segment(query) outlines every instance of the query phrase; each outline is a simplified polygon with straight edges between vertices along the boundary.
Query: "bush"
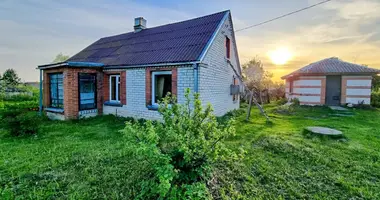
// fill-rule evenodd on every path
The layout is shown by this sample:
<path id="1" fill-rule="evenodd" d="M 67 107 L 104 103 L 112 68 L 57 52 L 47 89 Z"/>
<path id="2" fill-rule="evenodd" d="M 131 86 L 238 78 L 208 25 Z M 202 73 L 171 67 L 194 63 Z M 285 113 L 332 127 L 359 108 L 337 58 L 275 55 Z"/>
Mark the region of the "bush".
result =
<path id="1" fill-rule="evenodd" d="M 282 98 L 276 101 L 276 105 L 283 105 L 287 103 L 288 101 L 288 99 L 286 98 Z"/>
<path id="2" fill-rule="evenodd" d="M 42 117 L 37 114 L 39 113 L 33 112 L 24 112 L 21 110 L 9 110 L 2 113 L 2 117 L 1 121 L 2 127 L 6 130 L 8 130 L 11 135 L 14 136 L 33 135 L 37 133 L 38 131 L 39 126 L 42 121 Z"/>
<path id="3" fill-rule="evenodd" d="M 235 130 L 233 126 L 234 120 L 229 120 L 225 125 L 220 125 L 212 113 L 213 109 L 209 106 L 205 109 L 202 108 L 198 93 L 195 94 L 193 103 L 191 103 L 189 89 L 185 93 L 186 101 L 185 105 L 173 104 L 169 104 L 169 102 L 176 102 L 174 98 L 166 97 L 160 105 L 159 110 L 163 117 L 163 123 L 154 123 L 147 121 L 143 124 L 127 122 L 124 130 L 121 131 L 125 134 L 127 143 L 126 147 L 133 152 L 135 158 L 141 160 L 141 163 L 146 163 L 150 168 L 150 177 L 143 180 L 134 180 L 140 184 L 137 192 L 139 196 L 135 198 L 148 199 L 207 199 L 212 198 L 207 186 L 207 181 L 211 179 L 214 164 L 220 162 L 233 161 L 240 158 L 237 154 L 225 147 L 224 140 L 234 134 Z"/>
<path id="4" fill-rule="evenodd" d="M 372 92 L 371 97 L 371 104 L 373 107 L 377 107 L 380 108 L 380 92 Z"/>
<path id="5" fill-rule="evenodd" d="M 292 98 L 291 101 L 293 104 L 293 105 L 298 106 L 300 105 L 300 100 L 297 98 Z"/>

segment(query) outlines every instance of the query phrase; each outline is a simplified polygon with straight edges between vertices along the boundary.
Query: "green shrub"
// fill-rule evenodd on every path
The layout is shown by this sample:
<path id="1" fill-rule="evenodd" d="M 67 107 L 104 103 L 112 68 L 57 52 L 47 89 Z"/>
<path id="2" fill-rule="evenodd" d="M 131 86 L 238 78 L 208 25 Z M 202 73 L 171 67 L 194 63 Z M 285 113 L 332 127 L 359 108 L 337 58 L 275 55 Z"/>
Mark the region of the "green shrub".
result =
<path id="1" fill-rule="evenodd" d="M 380 108 L 380 92 L 372 92 L 371 97 L 371 104 L 373 107 L 377 107 Z"/>
<path id="2" fill-rule="evenodd" d="M 297 98 L 292 98 L 291 101 L 293 104 L 293 105 L 298 106 L 300 105 L 300 100 Z"/>
<path id="3" fill-rule="evenodd" d="M 276 101 L 276 105 L 283 105 L 287 103 L 288 101 L 288 99 L 286 98 L 282 98 Z"/>
<path id="4" fill-rule="evenodd" d="M 134 180 L 141 185 L 137 192 L 140 195 L 135 198 L 148 199 L 207 199 L 212 198 L 207 186 L 207 181 L 211 179 L 214 164 L 220 162 L 233 161 L 240 158 L 236 153 L 226 148 L 223 141 L 236 133 L 233 125 L 234 119 L 229 120 L 225 125 L 220 125 L 212 113 L 213 109 L 209 106 L 203 110 L 198 94 L 194 94 L 194 100 L 191 104 L 190 92 L 188 89 L 185 95 L 186 99 L 186 103 L 182 105 L 178 104 L 169 104 L 169 102 L 177 102 L 172 97 L 166 97 L 160 105 L 159 110 L 163 117 L 163 122 L 155 124 L 148 120 L 144 124 L 127 122 L 125 127 L 122 131 L 125 135 L 127 143 L 126 148 L 133 152 L 135 158 L 140 160 L 150 166 L 150 178 L 146 178 L 142 180 Z"/>
<path id="5" fill-rule="evenodd" d="M 2 127 L 6 130 L 13 136 L 33 135 L 37 133 L 38 131 L 39 125 L 40 125 L 42 121 L 42 117 L 37 114 L 39 113 L 33 112 L 23 112 L 23 111 L 19 109 L 20 110 L 9 110 L 2 112 L 1 121 Z"/>

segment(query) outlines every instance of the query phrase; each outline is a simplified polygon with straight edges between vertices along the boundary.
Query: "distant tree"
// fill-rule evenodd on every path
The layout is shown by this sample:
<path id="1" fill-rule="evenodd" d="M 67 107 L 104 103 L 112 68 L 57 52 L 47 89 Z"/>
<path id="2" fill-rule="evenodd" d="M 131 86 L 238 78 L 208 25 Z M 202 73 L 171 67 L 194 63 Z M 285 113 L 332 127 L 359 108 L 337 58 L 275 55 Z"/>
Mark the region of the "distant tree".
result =
<path id="1" fill-rule="evenodd" d="M 55 58 L 53 61 L 53 63 L 63 62 L 69 59 L 71 57 L 68 55 L 64 55 L 61 53 L 59 53 Z"/>
<path id="2" fill-rule="evenodd" d="M 16 86 L 20 83 L 21 79 L 18 76 L 15 70 L 13 69 L 7 69 L 4 73 L 2 79 L 2 80 L 4 83 L 6 87 L 12 87 Z"/>
<path id="3" fill-rule="evenodd" d="M 372 90 L 377 92 L 378 91 L 380 90 L 380 76 L 376 75 L 374 75 L 372 79 Z"/>
<path id="4" fill-rule="evenodd" d="M 268 91 L 273 83 L 272 79 L 273 77 L 273 73 L 271 73 L 265 70 L 262 61 L 256 57 L 251 60 L 245 64 L 243 66 L 243 76 L 247 85 L 248 89 L 255 92 L 260 100 L 261 104 L 263 102 L 263 98 L 262 98 L 264 90 Z"/>

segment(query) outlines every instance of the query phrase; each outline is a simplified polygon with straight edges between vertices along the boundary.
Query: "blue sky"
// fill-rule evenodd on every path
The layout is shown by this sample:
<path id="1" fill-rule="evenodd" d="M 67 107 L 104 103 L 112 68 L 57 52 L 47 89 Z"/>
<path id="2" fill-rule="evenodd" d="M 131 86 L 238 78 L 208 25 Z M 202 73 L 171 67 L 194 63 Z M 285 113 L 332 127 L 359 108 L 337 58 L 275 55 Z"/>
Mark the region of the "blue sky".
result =
<path id="1" fill-rule="evenodd" d="M 235 29 L 240 29 L 321 1 L 322 0 L 293 0 L 289 1 L 271 0 L 238 0 L 234 1 L 218 0 L 199 1 L 201 0 L 186 1 L 164 0 L 160 1 L 150 0 L 142 1 L 112 0 L 84 0 L 80 1 L 70 0 L 61 1 L 47 0 L 1 0 L 0 7 L 0 73 L 9 68 L 15 68 L 24 81 L 38 81 L 38 71 L 35 69 L 37 65 L 50 63 L 58 53 L 73 55 L 93 42 L 102 37 L 113 35 L 133 30 L 133 18 L 140 16 L 146 18 L 150 27 L 197 17 L 228 9 L 232 11 Z M 334 0 L 320 6 L 259 27 L 236 33 L 238 48 L 241 62 L 243 63 L 256 56 L 263 60 L 267 69 L 273 72 L 278 77 L 312 62 L 325 58 L 335 56 L 350 62 L 369 65 L 375 68 L 380 68 L 380 0 Z M 287 47 L 292 54 L 292 58 L 287 64 L 279 66 L 273 65 L 267 54 L 279 47 Z"/>

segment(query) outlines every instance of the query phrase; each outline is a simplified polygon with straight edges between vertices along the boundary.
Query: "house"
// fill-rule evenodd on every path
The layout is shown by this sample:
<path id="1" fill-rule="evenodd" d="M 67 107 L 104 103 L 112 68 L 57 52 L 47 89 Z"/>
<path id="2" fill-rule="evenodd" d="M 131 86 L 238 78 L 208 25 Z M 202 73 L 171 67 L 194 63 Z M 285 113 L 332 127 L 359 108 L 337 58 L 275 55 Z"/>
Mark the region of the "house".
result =
<path id="1" fill-rule="evenodd" d="M 346 62 L 335 57 L 332 57 L 310 64 L 281 78 L 286 80 L 286 97 L 289 99 L 298 98 L 301 104 L 308 105 L 332 105 L 355 104 L 370 104 L 371 92 L 371 83 L 373 75 L 380 73 L 380 70 L 369 68 L 364 66 Z"/>
<path id="2" fill-rule="evenodd" d="M 162 118 L 157 111 L 159 101 L 169 92 L 177 96 L 178 103 L 185 103 L 184 93 L 187 87 L 198 93 L 203 103 L 212 105 L 217 116 L 223 115 L 229 111 L 239 108 L 239 101 L 238 88 L 241 71 L 230 10 L 184 21 L 151 28 L 147 28 L 147 21 L 141 17 L 134 19 L 134 31 L 114 36 L 101 38 L 64 62 L 37 66 L 40 71 L 41 87 L 43 83 L 43 99 L 40 104 L 40 110 L 45 111 L 50 118 L 59 119 L 72 119 L 93 116 L 101 114 L 112 114 L 120 116 L 158 120 Z"/>

